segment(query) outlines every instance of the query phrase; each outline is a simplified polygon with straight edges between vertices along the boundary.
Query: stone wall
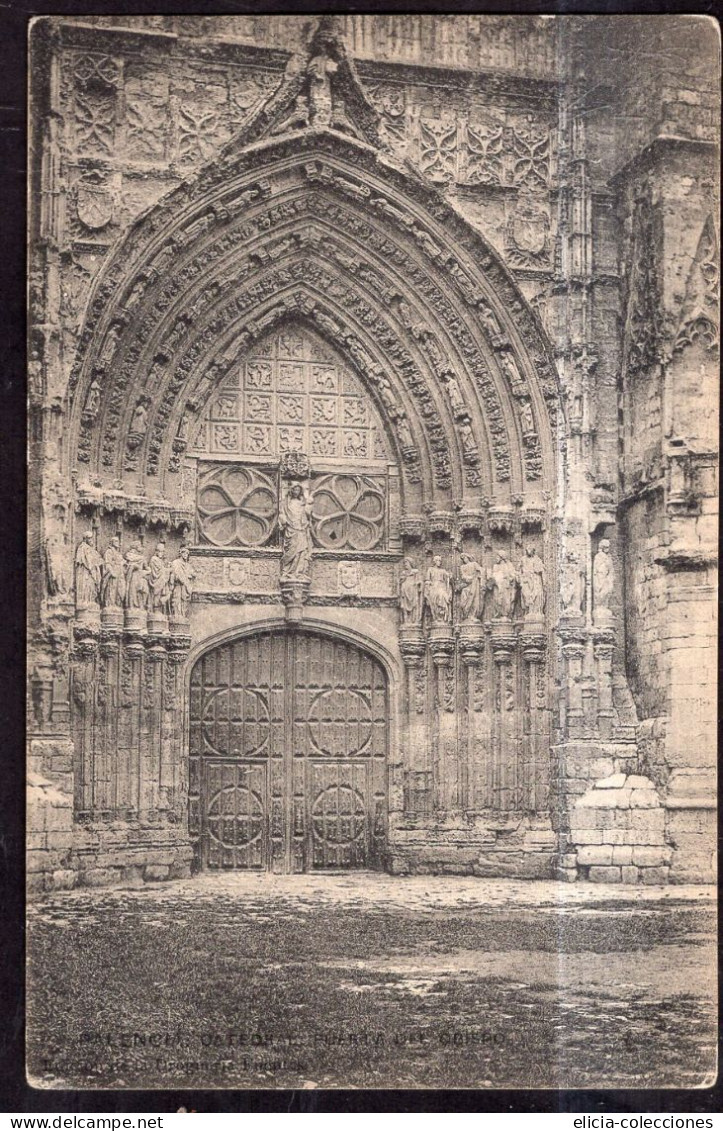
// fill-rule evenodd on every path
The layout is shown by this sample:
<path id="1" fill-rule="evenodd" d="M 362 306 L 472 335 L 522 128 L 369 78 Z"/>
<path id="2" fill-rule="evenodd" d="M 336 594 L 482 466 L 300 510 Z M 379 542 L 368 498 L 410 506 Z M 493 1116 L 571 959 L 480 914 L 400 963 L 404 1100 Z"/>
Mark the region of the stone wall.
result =
<path id="1" fill-rule="evenodd" d="M 715 586 L 717 510 L 717 293 L 716 26 L 708 19 L 347 15 L 334 21 L 355 66 L 362 94 L 377 114 L 384 166 L 393 176 L 419 175 L 438 192 L 434 215 L 446 215 L 449 236 L 461 217 L 498 253 L 507 270 L 517 318 L 545 331 L 531 361 L 559 408 L 546 442 L 560 449 L 555 481 L 542 484 L 542 457 L 517 415 L 509 427 L 535 476 L 529 498 L 482 499 L 468 512 L 457 498 L 402 516 L 390 557 L 373 573 L 360 569 L 360 601 L 394 604 L 402 537 L 413 557 L 442 544 L 450 561 L 462 548 L 488 557 L 510 538 L 521 554 L 523 531 L 543 551 L 552 589 L 544 640 L 524 640 L 512 666 L 509 640 L 460 639 L 459 684 L 471 692 L 459 718 L 460 734 L 484 723 L 482 671 L 503 703 L 509 679 L 538 722 L 519 735 L 520 748 L 553 744 L 551 813 L 499 821 L 420 819 L 405 809 L 405 781 L 394 779 L 389 867 L 395 871 L 433 870 L 608 880 L 705 879 L 711 874 L 715 733 Z M 82 754 L 98 672 L 113 669 L 93 710 L 112 711 L 123 693 L 123 658 L 108 660 L 123 628 L 74 635 L 72 553 L 85 531 L 104 544 L 122 526 L 165 529 L 176 553 L 192 522 L 193 482 L 182 510 L 148 500 L 144 479 L 104 483 L 69 451 L 69 388 L 93 282 L 126 237 L 142 240 L 145 218 L 167 194 L 193 186 L 299 72 L 313 17 L 103 16 L 36 21 L 33 31 L 34 197 L 29 378 L 31 405 L 30 568 L 47 583 L 31 587 L 29 718 L 33 807 L 31 856 L 36 887 L 66 886 L 73 871 L 91 883 L 182 874 L 190 859 L 179 808 L 174 826 L 124 813 L 100 831 L 82 815 L 95 783 Z M 225 561 L 198 553 L 193 647 L 258 613 L 226 601 Z M 151 662 L 146 704 L 127 728 L 141 759 L 138 735 L 153 728 L 162 753 L 176 705 L 153 703 Z M 339 586 L 334 556 L 317 560 L 311 590 L 313 616 L 332 617 Z M 273 605 L 277 563 L 261 553 L 248 568 L 251 597 Z M 396 639 L 395 610 L 379 607 L 386 637 L 413 682 L 422 644 Z M 593 574 L 607 540 L 613 591 L 601 606 Z M 426 333 L 413 310 L 400 318 L 415 357 Z M 430 668 L 447 683 L 451 637 L 431 650 Z M 358 183 L 336 177 L 347 209 L 365 194 L 365 168 Z M 129 287 L 115 337 L 132 323 L 136 292 Z M 334 281 L 314 264 L 303 267 L 309 281 L 328 288 Z M 467 490 L 481 486 L 477 464 L 458 473 Z M 492 333 L 496 364 L 507 358 L 504 335 Z M 331 184 L 332 173 L 311 163 L 306 175 Z M 363 605 L 339 614 L 360 626 Z M 533 703 L 539 663 L 548 681 Z M 176 472 L 186 445 L 178 422 Z M 161 633 L 156 652 L 178 647 Z M 146 373 L 132 394 L 144 401 Z M 347 256 L 350 281 L 361 263 Z M 139 760 L 135 774 L 157 773 Z M 545 475 L 558 457 L 546 452 Z"/>

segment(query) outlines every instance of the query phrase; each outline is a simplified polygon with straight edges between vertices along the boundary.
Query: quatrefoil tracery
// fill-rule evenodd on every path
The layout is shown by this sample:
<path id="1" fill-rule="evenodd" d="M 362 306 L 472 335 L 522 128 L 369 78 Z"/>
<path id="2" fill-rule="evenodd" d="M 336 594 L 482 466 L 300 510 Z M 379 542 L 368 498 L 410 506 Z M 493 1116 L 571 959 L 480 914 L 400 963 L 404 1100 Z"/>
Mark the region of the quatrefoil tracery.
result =
<path id="1" fill-rule="evenodd" d="M 242 546 L 248 547 L 265 545 L 270 541 L 277 523 L 277 493 L 273 481 L 261 472 L 247 467 L 236 466 L 211 470 L 204 475 L 199 487 L 198 502 L 199 521 L 204 539 L 219 547 Z"/>
<path id="2" fill-rule="evenodd" d="M 314 501 L 312 516 L 314 540 L 320 546 L 326 549 L 370 550 L 379 544 L 383 536 L 385 507 L 384 494 L 380 485 L 372 477 L 336 474 L 320 477 L 314 484 Z"/>

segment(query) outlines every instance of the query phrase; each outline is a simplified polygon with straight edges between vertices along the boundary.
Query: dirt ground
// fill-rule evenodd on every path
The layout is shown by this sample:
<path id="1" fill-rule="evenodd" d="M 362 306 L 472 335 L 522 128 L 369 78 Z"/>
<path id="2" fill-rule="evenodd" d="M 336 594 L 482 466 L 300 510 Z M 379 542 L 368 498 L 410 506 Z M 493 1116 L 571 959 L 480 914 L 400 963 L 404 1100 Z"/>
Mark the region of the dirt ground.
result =
<path id="1" fill-rule="evenodd" d="M 713 889 L 692 887 L 643 888 L 366 874 L 276 877 L 236 873 L 150 886 L 59 894 L 31 905 L 28 926 L 28 1074 L 35 1087 L 68 1088 L 256 1088 L 416 1087 L 634 1088 L 710 1086 L 716 1074 L 715 902 Z"/>

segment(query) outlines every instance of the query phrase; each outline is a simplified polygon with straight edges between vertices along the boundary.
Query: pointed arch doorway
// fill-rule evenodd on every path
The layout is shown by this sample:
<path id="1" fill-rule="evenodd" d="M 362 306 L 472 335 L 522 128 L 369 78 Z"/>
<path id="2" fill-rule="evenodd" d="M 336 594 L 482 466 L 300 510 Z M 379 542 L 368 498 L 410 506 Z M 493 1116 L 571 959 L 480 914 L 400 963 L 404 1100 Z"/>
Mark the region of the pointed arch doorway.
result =
<path id="1" fill-rule="evenodd" d="M 238 637 L 204 653 L 192 669 L 190 691 L 190 833 L 195 842 L 197 866 L 211 870 L 268 870 L 280 873 L 330 869 L 381 868 L 386 828 L 386 776 L 389 700 L 387 675 L 377 659 L 356 644 L 322 632 L 281 626 Z"/>

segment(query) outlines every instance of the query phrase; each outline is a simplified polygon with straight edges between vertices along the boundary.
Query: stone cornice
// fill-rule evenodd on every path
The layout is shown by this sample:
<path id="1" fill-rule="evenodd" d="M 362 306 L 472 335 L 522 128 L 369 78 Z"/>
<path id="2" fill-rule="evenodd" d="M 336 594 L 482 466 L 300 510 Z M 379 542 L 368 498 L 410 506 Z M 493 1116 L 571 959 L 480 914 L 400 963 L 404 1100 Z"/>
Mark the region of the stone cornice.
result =
<path id="1" fill-rule="evenodd" d="M 562 84 L 554 80 L 517 75 L 511 72 L 492 70 L 475 70 L 467 68 L 437 67 L 418 64 L 355 59 L 355 66 L 362 82 L 392 82 L 432 87 L 437 86 L 446 90 L 491 94 L 534 102 L 538 108 L 542 103 L 545 109 L 553 110 Z"/>
<path id="2" fill-rule="evenodd" d="M 669 159 L 671 152 L 677 150 L 681 152 L 688 150 L 692 153 L 702 154 L 714 159 L 719 147 L 715 142 L 672 135 L 659 135 L 609 179 L 609 184 L 614 191 L 621 191 L 625 181 L 649 171 L 655 164 Z"/>

